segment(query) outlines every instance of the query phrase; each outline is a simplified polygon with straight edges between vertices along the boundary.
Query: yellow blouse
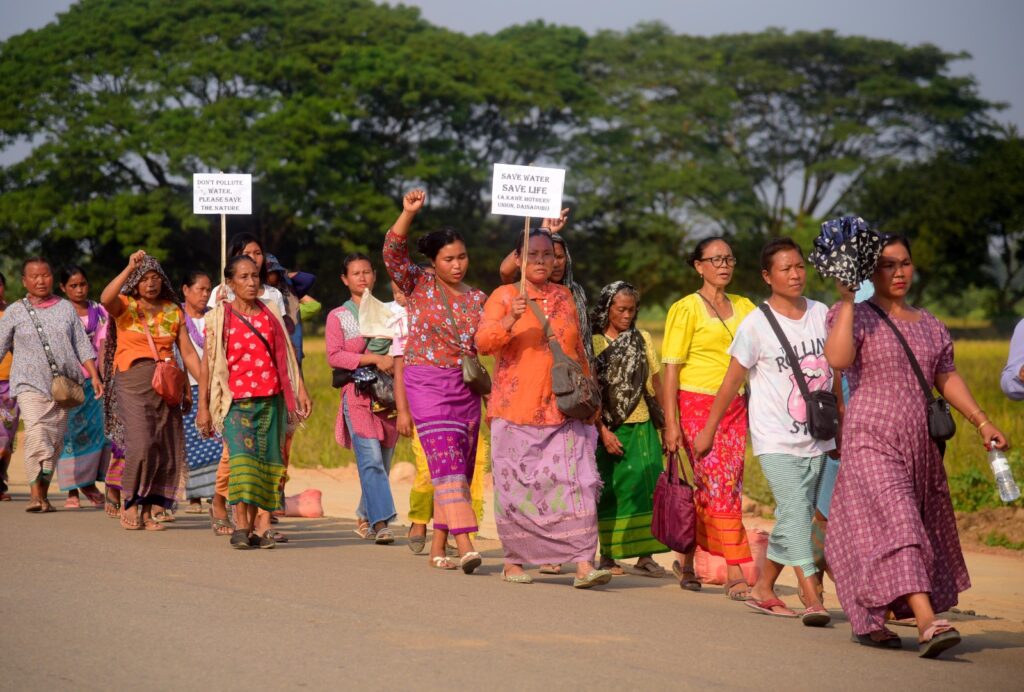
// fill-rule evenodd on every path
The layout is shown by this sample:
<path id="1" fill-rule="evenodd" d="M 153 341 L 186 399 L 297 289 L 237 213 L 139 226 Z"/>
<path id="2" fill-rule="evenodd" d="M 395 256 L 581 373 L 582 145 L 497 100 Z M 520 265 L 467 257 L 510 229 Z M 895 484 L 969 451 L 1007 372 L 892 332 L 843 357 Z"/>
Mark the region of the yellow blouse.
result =
<path id="1" fill-rule="evenodd" d="M 730 359 L 727 350 L 739 325 L 748 314 L 757 308 L 748 298 L 727 293 L 734 312 L 724 323 L 710 313 L 702 297 L 695 293 L 686 296 L 672 305 L 666 319 L 662 362 L 668 364 L 680 364 L 679 377 L 679 389 L 692 392 L 714 395 L 723 381 Z"/>
<path id="2" fill-rule="evenodd" d="M 646 382 L 646 387 L 649 394 L 653 396 L 657 395 L 653 383 L 653 376 L 659 373 L 661 368 L 651 335 L 643 329 L 638 329 L 643 338 L 648 362 L 648 376 Z M 645 397 L 641 397 L 636 407 L 623 424 L 631 424 L 645 422 L 651 418 Z M 592 338 L 595 357 L 605 350 L 611 343 L 604 334 L 595 334 Z"/>

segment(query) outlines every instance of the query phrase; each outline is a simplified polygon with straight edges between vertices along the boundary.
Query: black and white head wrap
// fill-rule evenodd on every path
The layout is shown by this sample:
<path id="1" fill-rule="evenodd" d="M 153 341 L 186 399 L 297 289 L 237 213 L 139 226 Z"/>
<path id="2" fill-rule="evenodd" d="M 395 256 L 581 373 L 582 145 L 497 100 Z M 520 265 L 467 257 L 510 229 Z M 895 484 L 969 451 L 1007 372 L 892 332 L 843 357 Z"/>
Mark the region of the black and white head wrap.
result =
<path id="1" fill-rule="evenodd" d="M 834 278 L 852 290 L 857 290 L 863 282 L 871 277 L 882 249 L 882 237 L 869 227 L 861 217 L 845 216 L 827 221 L 821 225 L 821 234 L 815 239 L 808 259 L 818 270 L 822 276 Z"/>

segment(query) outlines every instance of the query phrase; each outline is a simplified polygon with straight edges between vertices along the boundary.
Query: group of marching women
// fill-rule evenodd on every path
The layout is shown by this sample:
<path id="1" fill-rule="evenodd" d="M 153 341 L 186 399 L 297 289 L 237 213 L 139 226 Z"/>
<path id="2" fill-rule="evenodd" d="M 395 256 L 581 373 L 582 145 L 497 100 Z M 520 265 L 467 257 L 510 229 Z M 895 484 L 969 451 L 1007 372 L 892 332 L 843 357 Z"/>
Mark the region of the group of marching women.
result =
<path id="1" fill-rule="evenodd" d="M 81 507 L 80 493 L 128 530 L 165 531 L 179 499 L 189 499 L 189 512 L 202 512 L 202 499 L 213 500 L 209 511 L 216 534 L 229 534 L 234 547 L 270 547 L 286 537 L 271 529 L 271 513 L 279 508 L 287 455 L 288 426 L 309 415 L 311 404 L 302 380 L 288 322 L 286 296 L 294 278 L 270 256 L 283 291 L 262 283 L 269 274 L 261 246 L 253 237 L 239 237 L 233 245 L 224 285 L 213 291 L 209 274 L 191 271 L 183 281 L 184 302 L 156 259 L 141 250 L 132 254 L 126 267 L 103 290 L 99 302 L 89 301 L 89 282 L 81 267 L 61 269 L 58 284 L 67 301 L 54 294 L 54 270 L 43 257 L 28 258 L 21 267 L 26 297 L 3 309 L 0 407 L 3 411 L 3 500 L 7 500 L 6 473 L 19 416 L 25 426 L 24 457 L 32 497 L 26 512 L 53 513 L 48 491 L 55 473 L 68 510 Z M 236 505 L 235 523 L 228 517 L 227 504 Z M 306 295 L 294 298 L 295 303 L 314 301 Z M 96 482 L 104 482 L 105 494 L 96 489 Z"/>
<path id="2" fill-rule="evenodd" d="M 802 249 L 789 238 L 772 239 L 761 251 L 761 275 L 771 295 L 761 305 L 727 292 L 737 261 L 727 240 L 711 237 L 698 243 L 688 262 L 700 279 L 699 289 L 676 302 L 668 313 L 660 359 L 650 334 L 636 327 L 641 295 L 627 281 L 613 281 L 591 304 L 575 280 L 562 229 L 567 218 L 548 219 L 501 263 L 502 285 L 489 296 L 465 283 L 470 258 L 463 237 L 450 227 L 425 234 L 415 243 L 423 263 L 412 260 L 409 234 L 427 196 L 417 189 L 404 195 L 401 214 L 383 238 L 383 259 L 396 301 L 384 306 L 372 294 L 376 277 L 371 258 L 358 252 L 343 259 L 340 275 L 352 298 L 326 316 L 326 354 L 340 392 L 334 437 L 355 453 L 361 491 L 356 532 L 363 539 L 391 545 L 397 516 L 388 476 L 398 435 L 413 436 L 418 471 L 410 498 L 408 545 L 415 553 L 429 545 L 430 567 L 472 574 L 483 562 L 473 543 L 482 515 L 482 479 L 488 456 L 482 416 L 486 405 L 497 529 L 504 550 L 503 581 L 529 585 L 528 565 L 554 575 L 575 564 L 574 587 L 592 589 L 625 572 L 661 577 L 654 555 L 670 551 L 652 535 L 653 495 L 661 472 L 685 454 L 692 468 L 697 546 L 727 563 L 726 596 L 768 616 L 799 619 L 807 626 L 824 626 L 832 620 L 823 603 L 822 570 L 829 571 L 858 643 L 883 649 L 903 646 L 886 619 L 915 617 L 920 655 L 934 657 L 961 640 L 955 628 L 935 615 L 951 608 L 970 583 L 960 547 L 940 447 L 929 434 L 928 400 L 914 369 L 976 427 L 984 444 L 1006 449 L 1008 441 L 978 406 L 955 368 L 951 335 L 933 315 L 906 302 L 915 267 L 907 239 L 886 235 L 871 281 L 875 294 L 861 303 L 845 284 L 833 308 L 804 297 L 806 269 Z M 197 271 L 183 281 L 184 303 L 154 258 L 140 250 L 92 304 L 84 271 L 72 266 L 59 276 L 67 302 L 54 296 L 52 270 L 43 258 L 26 260 L 21 276 L 28 295 L 0 318 L 0 436 L 5 471 L 19 412 L 25 424 L 25 462 L 32 489 L 29 512 L 53 512 L 47 493 L 54 472 L 71 508 L 82 494 L 132 529 L 163 530 L 177 498 L 189 498 L 192 511 L 207 497 L 214 530 L 239 549 L 272 547 L 285 538 L 271 527 L 281 506 L 291 435 L 312 408 L 301 371 L 301 318 L 309 302 L 309 277 L 288 272 L 250 236 L 234 241 L 221 287 Z M 750 586 L 741 567 L 753 559 L 742 519 L 743 468 L 748 434 L 778 507 L 764 567 Z M 551 370 L 568 362 L 596 384 L 601 403 L 583 414 L 565 407 Z M 793 611 L 777 596 L 775 582 L 787 565 L 796 573 L 803 610 Z M 677 555 L 671 568 L 684 591 L 702 591 L 691 552 Z M 825 392 L 833 392 L 841 425 L 830 431 L 816 412 Z M 58 400 L 58 378 L 83 384 L 83 398 L 73 409 Z M 375 381 L 393 381 L 393 405 L 383 406 Z M 494 356 L 493 375 L 480 366 L 479 355 Z M 811 537 L 827 525 L 822 550 Z"/>

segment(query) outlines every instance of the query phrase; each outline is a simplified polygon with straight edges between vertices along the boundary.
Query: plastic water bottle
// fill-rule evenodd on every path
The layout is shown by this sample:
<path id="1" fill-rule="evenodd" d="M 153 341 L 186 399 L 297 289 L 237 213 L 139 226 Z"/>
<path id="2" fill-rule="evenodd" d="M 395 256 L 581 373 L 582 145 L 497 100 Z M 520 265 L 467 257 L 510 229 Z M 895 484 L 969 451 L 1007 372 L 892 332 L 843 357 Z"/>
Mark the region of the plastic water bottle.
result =
<path id="1" fill-rule="evenodd" d="M 1017 500 L 1021 495 L 1019 488 L 1013 477 L 1008 460 L 1004 452 L 997 449 L 993 440 L 988 456 L 988 460 L 993 471 L 1001 500 L 1007 503 Z"/>

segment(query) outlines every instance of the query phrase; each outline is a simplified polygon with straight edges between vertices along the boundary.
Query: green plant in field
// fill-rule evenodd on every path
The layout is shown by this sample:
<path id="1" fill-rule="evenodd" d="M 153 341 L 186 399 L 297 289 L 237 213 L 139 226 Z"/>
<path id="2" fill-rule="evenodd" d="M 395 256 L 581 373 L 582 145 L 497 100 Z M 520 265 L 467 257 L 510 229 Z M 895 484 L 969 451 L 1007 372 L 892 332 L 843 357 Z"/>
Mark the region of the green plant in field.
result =
<path id="1" fill-rule="evenodd" d="M 997 532 L 991 532 L 984 537 L 983 541 L 986 545 L 994 547 L 1002 547 L 1014 550 L 1020 551 L 1024 550 L 1024 541 L 1017 542 L 1010 539 L 1004 534 Z"/>

